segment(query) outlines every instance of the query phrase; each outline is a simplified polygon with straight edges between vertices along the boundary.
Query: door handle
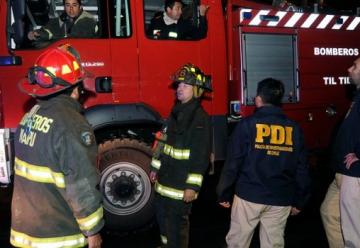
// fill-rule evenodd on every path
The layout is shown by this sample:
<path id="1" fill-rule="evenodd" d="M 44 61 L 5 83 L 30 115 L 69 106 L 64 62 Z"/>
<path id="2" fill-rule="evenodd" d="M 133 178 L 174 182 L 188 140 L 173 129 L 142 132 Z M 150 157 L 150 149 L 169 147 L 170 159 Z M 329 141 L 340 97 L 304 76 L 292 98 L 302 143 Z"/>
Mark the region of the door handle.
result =
<path id="1" fill-rule="evenodd" d="M 95 88 L 97 93 L 111 93 L 112 91 L 112 77 L 108 76 L 103 76 L 105 77 L 97 77 L 95 80 Z"/>

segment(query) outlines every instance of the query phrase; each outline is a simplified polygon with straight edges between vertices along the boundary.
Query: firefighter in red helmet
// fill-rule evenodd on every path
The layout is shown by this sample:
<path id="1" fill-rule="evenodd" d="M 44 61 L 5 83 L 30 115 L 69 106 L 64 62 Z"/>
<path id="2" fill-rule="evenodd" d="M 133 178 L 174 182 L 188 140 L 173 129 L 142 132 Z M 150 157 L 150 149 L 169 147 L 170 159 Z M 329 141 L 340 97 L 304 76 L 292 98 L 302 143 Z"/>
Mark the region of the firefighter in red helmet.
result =
<path id="1" fill-rule="evenodd" d="M 89 74 L 81 67 L 79 55 L 75 49 L 69 45 L 65 44 L 56 48 L 47 50 L 39 56 L 34 66 L 29 69 L 27 80 L 21 80 L 19 84 L 20 90 L 36 98 L 46 98 L 49 96 L 53 96 L 67 89 L 71 90 L 76 86 L 82 89 L 84 80 Z"/>
<path id="2" fill-rule="evenodd" d="M 36 105 L 22 118 L 15 135 L 15 169 L 14 189 L 12 203 L 12 217 L 10 241 L 13 246 L 18 247 L 82 247 L 87 244 L 93 248 L 101 247 L 101 237 L 99 233 L 104 224 L 101 200 L 101 195 L 97 188 L 99 177 L 96 167 L 97 147 L 92 129 L 81 113 L 82 107 L 78 100 L 83 90 L 83 82 L 87 76 L 82 66 L 78 55 L 74 48 L 68 45 L 48 49 L 40 55 L 34 66 L 29 69 L 28 78 L 19 82 L 19 86 L 22 91 L 34 97 L 38 100 Z"/>
<path id="3" fill-rule="evenodd" d="M 150 177 L 151 181 L 155 183 L 156 198 L 155 199 L 157 220 L 160 228 L 161 241 L 163 247 L 174 248 L 184 248 L 188 247 L 189 234 L 189 218 L 192 202 L 196 199 L 202 184 L 204 175 L 209 163 L 210 151 L 210 122 L 209 117 L 200 104 L 201 97 L 205 91 L 211 91 L 211 83 L 210 76 L 205 75 L 199 68 L 191 64 L 186 64 L 179 69 L 172 77 L 173 85 L 176 89 L 176 96 L 177 100 L 167 121 L 166 127 L 157 138 L 154 154 L 151 164 L 151 170 Z"/>

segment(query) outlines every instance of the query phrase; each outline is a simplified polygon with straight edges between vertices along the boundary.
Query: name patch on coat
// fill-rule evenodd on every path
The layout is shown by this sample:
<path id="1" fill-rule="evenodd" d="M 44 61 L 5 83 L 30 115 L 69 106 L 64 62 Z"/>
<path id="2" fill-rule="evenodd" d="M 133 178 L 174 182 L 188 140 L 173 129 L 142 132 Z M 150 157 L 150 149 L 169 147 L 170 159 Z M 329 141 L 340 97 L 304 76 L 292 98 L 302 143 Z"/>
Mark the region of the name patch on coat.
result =
<path id="1" fill-rule="evenodd" d="M 38 111 L 40 107 L 39 105 L 35 105 L 31 110 L 31 111 L 25 114 L 20 123 L 19 143 L 20 143 L 27 146 L 33 147 L 38 133 L 42 133 L 47 134 L 51 128 L 53 123 L 54 123 L 54 120 L 48 117 L 37 114 L 37 110 Z"/>

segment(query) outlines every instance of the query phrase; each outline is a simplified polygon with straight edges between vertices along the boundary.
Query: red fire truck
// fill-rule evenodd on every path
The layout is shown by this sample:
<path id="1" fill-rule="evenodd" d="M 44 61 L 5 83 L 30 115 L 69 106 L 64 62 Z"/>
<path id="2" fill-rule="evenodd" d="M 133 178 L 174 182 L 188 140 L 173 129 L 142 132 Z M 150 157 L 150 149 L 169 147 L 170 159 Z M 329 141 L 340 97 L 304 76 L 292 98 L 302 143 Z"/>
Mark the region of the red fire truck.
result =
<path id="1" fill-rule="evenodd" d="M 148 176 L 151 153 L 150 146 L 154 138 L 154 134 L 168 115 L 174 100 L 174 94 L 170 86 L 169 75 L 182 65 L 188 62 L 198 65 L 206 74 L 212 74 L 213 92 L 204 99 L 203 105 L 211 116 L 213 128 L 213 153 L 216 160 L 224 159 L 230 124 L 253 112 L 256 83 L 267 76 L 283 80 L 286 90 L 284 108 L 289 116 L 299 122 L 304 130 L 308 147 L 312 149 L 324 148 L 328 145 L 334 128 L 348 108 L 347 87 L 349 83 L 347 69 L 359 54 L 360 17 L 350 12 L 340 13 L 324 13 L 316 8 L 299 8 L 292 6 L 282 9 L 252 1 L 238 0 L 201 0 L 210 7 L 207 16 L 208 30 L 204 39 L 162 40 L 148 35 L 147 29 L 153 16 L 164 9 L 162 0 L 82 0 L 85 10 L 93 14 L 98 22 L 99 36 L 91 38 L 63 38 L 41 43 L 34 43 L 27 39 L 27 32 L 45 24 L 52 18 L 57 18 L 63 11 L 62 0 L 0 0 L 0 124 L 0 183 L 9 183 L 12 163 L 12 136 L 21 117 L 35 101 L 19 91 L 16 84 L 26 76 L 29 67 L 33 65 L 35 58 L 47 48 L 69 43 L 80 52 L 83 64 L 94 76 L 90 83 L 95 92 L 85 103 L 87 119 L 94 128 L 99 148 L 101 179 L 100 186 L 103 196 L 107 224 L 109 228 L 120 230 L 137 228 L 150 220 L 153 214 L 153 192 Z M 197 26 L 199 0 L 185 0 L 184 18 L 191 18 Z"/>

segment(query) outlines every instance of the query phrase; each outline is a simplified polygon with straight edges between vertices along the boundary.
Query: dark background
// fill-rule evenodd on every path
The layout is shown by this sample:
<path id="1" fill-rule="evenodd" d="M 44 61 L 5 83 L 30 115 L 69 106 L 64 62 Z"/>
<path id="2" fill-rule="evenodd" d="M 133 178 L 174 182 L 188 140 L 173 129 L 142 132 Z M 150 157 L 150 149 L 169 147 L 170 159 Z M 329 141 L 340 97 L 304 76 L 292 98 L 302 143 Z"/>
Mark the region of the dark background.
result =
<path id="1" fill-rule="evenodd" d="M 353 9 L 360 6 L 360 0 L 287 0 L 287 2 L 291 3 L 297 6 L 311 6 L 315 3 L 334 9 L 341 10 Z M 271 4 L 274 2 L 271 0 L 258 0 L 258 2 L 262 2 L 264 3 Z"/>
<path id="2" fill-rule="evenodd" d="M 333 177 L 329 164 L 328 154 L 317 154 L 309 161 L 312 180 L 312 196 L 306 208 L 297 216 L 293 216 L 289 217 L 285 233 L 285 248 L 298 248 L 311 247 L 324 248 L 328 247 L 325 234 L 322 225 L 319 213 L 319 207 L 326 193 L 327 188 Z M 216 200 L 215 189 L 222 167 L 222 163 L 217 163 L 215 169 L 215 174 L 207 176 L 204 181 L 203 187 L 198 200 L 194 203 L 192 213 L 190 220 L 191 224 L 190 229 L 190 248 L 221 248 L 225 247 L 225 236 L 228 230 L 230 221 L 230 210 L 222 208 L 218 205 Z M 154 248 L 160 245 L 158 230 L 156 224 L 152 224 L 151 226 L 135 232 L 127 233 L 110 233 L 104 230 L 102 234 L 104 243 L 103 247 L 140 248 Z M 11 188 L 0 188 L 0 248 L 10 247 L 9 241 Z M 258 237 L 256 232 L 252 242 L 251 248 L 256 248 L 260 247 Z"/>

